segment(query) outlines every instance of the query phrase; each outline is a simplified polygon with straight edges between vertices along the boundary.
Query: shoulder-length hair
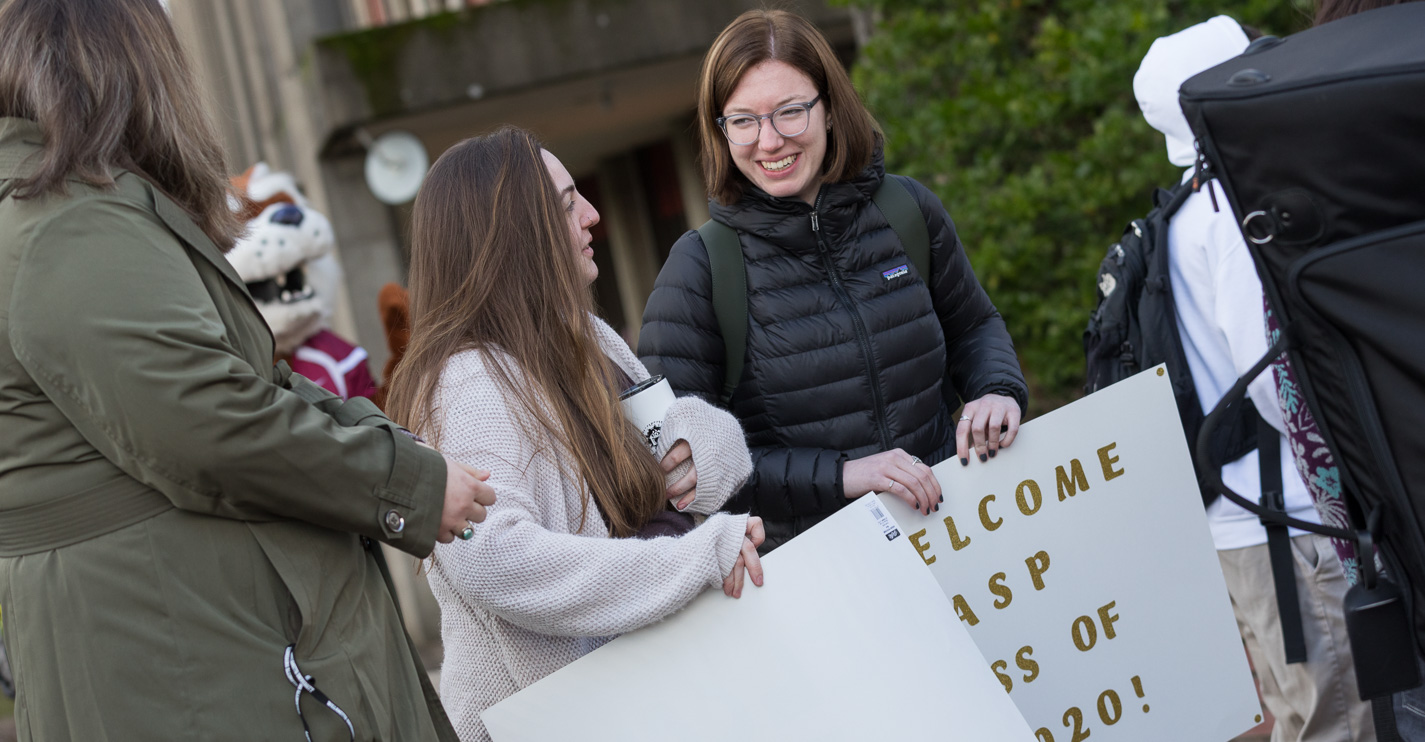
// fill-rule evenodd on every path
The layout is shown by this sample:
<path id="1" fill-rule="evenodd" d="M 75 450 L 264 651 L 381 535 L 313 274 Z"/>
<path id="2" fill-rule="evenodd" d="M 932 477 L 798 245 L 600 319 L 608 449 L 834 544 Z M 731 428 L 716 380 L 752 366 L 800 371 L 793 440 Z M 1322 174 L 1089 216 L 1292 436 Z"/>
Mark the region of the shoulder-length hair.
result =
<path id="1" fill-rule="evenodd" d="M 67 178 L 101 188 L 114 188 L 116 175 L 127 169 L 146 179 L 178 203 L 220 248 L 227 250 L 243 227 L 228 205 L 228 175 L 223 153 L 165 9 L 157 0 L 10 0 L 0 4 L 0 115 L 34 120 L 43 132 L 43 149 L 35 173 L 17 184 L 17 199 L 65 193 Z"/>
<path id="2" fill-rule="evenodd" d="M 523 433 L 532 437 L 548 436 L 568 450 L 583 484 L 581 495 L 586 520 L 589 495 L 596 500 L 615 537 L 631 536 L 665 506 L 663 473 L 618 405 L 615 366 L 600 348 L 592 322 L 593 296 L 580 266 L 567 216 L 541 155 L 541 146 L 529 132 L 510 126 L 456 144 L 438 158 L 427 175 L 412 209 L 409 285 L 412 331 L 407 351 L 390 380 L 388 408 L 392 418 L 440 444 L 439 413 L 432 406 L 443 368 L 452 355 L 468 349 L 482 353 L 502 392 L 524 411 Z M 502 462 L 507 466 L 525 467 L 529 462 Z"/>
<path id="3" fill-rule="evenodd" d="M 794 67 L 811 78 L 824 102 L 831 127 L 821 173 L 827 182 L 840 182 L 854 177 L 869 164 L 879 130 L 824 36 L 810 22 L 795 14 L 780 10 L 750 10 L 739 16 L 715 39 L 704 60 L 698 82 L 698 128 L 701 148 L 700 159 L 709 196 L 726 205 L 738 200 L 749 183 L 732 161 L 727 140 L 715 120 L 747 71 L 764 61 L 777 60 Z"/>

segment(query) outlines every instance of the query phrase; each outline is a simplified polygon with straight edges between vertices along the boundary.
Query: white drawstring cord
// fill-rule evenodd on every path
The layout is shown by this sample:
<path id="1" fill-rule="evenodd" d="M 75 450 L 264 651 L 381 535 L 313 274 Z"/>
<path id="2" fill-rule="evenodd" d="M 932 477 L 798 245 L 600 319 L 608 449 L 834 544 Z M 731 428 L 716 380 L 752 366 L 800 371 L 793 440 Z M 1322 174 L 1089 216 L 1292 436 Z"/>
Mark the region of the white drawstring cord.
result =
<path id="1" fill-rule="evenodd" d="M 287 679 L 296 689 L 294 701 L 299 718 L 302 721 L 307 742 L 311 742 L 310 730 L 301 709 L 300 700 L 304 691 L 338 715 L 346 724 L 353 742 L 355 738 L 354 727 L 347 714 L 314 685 L 315 680 L 312 676 L 303 674 L 295 660 L 295 643 L 286 647 L 284 657 L 284 668 Z"/>

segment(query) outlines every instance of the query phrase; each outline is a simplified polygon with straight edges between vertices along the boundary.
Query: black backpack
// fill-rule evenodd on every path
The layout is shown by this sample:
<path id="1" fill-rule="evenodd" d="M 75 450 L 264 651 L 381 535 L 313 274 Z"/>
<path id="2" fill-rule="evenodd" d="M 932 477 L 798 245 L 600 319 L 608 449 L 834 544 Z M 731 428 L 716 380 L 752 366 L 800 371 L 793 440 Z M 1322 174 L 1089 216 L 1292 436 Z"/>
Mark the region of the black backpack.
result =
<path id="1" fill-rule="evenodd" d="M 1241 56 L 1191 77 L 1181 88 L 1182 107 L 1203 152 L 1203 166 L 1219 179 L 1247 240 L 1270 305 L 1282 328 L 1281 340 L 1232 388 L 1205 422 L 1197 458 L 1209 458 L 1202 445 L 1218 418 L 1231 414 L 1249 381 L 1286 351 L 1304 399 L 1340 471 L 1341 494 L 1353 513 L 1352 530 L 1289 523 L 1319 533 L 1357 540 L 1362 580 L 1347 593 L 1345 609 L 1362 696 L 1381 698 L 1419 683 L 1415 660 L 1425 629 L 1425 365 L 1425 188 L 1425 48 L 1420 35 L 1425 25 L 1425 2 L 1385 7 L 1350 16 L 1283 39 L 1260 38 Z M 1372 544 L 1388 570 L 1390 581 L 1375 574 Z"/>
<path id="2" fill-rule="evenodd" d="M 1166 363 L 1180 418 L 1190 446 L 1196 440 L 1205 416 L 1190 373 L 1175 317 L 1174 301 L 1169 276 L 1168 223 L 1193 191 L 1193 182 L 1183 182 L 1170 190 L 1158 189 L 1153 194 L 1154 208 L 1144 217 L 1130 222 L 1119 241 L 1110 246 L 1099 268 L 1097 280 L 1099 302 L 1083 334 L 1087 374 L 1086 393 L 1092 393 L 1159 364 Z M 1223 433 L 1213 438 L 1215 461 L 1226 463 L 1235 460 L 1257 447 L 1256 410 L 1246 403 Z M 1202 470 L 1196 470 L 1204 504 L 1214 501 L 1219 493 L 1207 485 Z"/>

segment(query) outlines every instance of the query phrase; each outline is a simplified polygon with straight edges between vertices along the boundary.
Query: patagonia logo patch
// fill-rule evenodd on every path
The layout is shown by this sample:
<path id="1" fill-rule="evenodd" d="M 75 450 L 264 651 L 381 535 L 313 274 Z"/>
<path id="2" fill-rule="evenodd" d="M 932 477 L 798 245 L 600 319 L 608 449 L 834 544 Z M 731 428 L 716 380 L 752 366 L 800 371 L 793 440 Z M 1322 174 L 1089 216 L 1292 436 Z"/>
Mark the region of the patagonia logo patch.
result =
<path id="1" fill-rule="evenodd" d="M 908 264 L 904 264 L 904 265 L 888 270 L 882 272 L 883 278 L 887 281 L 889 281 L 909 274 Z"/>

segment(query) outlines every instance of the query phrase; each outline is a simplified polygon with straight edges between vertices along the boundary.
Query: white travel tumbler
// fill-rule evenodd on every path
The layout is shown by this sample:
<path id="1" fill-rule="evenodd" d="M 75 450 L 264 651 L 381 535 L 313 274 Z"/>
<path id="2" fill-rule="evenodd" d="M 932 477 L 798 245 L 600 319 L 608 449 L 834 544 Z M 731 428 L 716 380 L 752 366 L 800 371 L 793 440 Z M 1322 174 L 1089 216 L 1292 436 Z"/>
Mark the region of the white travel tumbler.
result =
<path id="1" fill-rule="evenodd" d="M 661 375 L 655 375 L 626 390 L 620 394 L 621 405 L 626 416 L 636 428 L 651 451 L 656 454 L 664 417 L 668 408 L 675 400 L 675 396 L 668 381 Z"/>

